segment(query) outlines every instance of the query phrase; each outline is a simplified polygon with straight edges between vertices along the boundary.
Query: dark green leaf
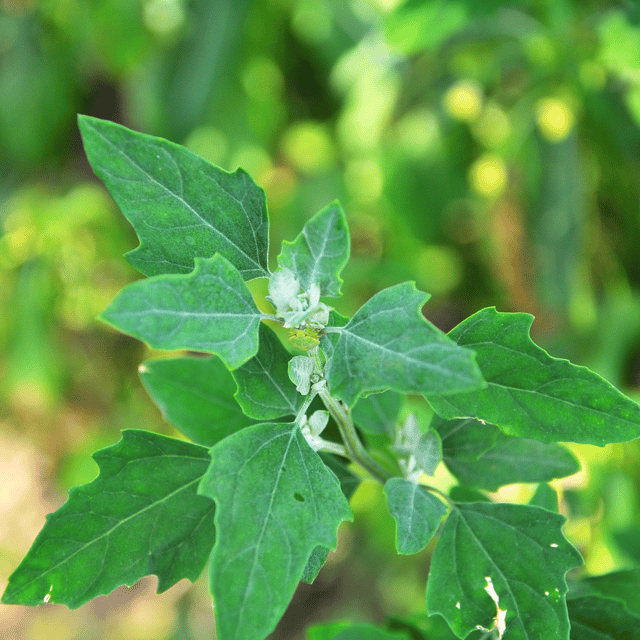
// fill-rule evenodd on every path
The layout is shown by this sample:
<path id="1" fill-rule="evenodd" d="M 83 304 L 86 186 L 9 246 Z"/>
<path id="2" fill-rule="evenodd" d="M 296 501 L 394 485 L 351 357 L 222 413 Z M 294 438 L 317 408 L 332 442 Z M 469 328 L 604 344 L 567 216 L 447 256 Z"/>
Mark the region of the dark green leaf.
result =
<path id="1" fill-rule="evenodd" d="M 345 215 L 340 204 L 336 201 L 324 208 L 306 223 L 302 231 L 293 242 L 283 241 L 281 253 L 278 257 L 278 264 L 291 270 L 298 278 L 303 291 L 308 291 L 313 284 L 318 284 L 322 296 L 336 297 L 341 295 L 340 288 L 343 281 L 340 277 L 340 273 L 348 261 L 350 250 L 349 232 Z"/>
<path id="2" fill-rule="evenodd" d="M 583 579 L 576 584 L 582 588 L 586 594 L 594 594 L 619 600 L 624 603 L 631 612 L 640 616 L 640 569 L 634 569 L 618 571 L 598 576 L 592 576 Z"/>
<path id="3" fill-rule="evenodd" d="M 553 358 L 530 340 L 529 332 L 533 317 L 523 313 L 499 313 L 492 307 L 478 312 L 453 329 L 448 335 L 460 345 L 474 350 L 483 375 L 489 385 L 485 389 L 441 397 L 429 396 L 428 400 L 438 414 L 445 418 L 475 417 L 496 425 L 509 435 L 535 439 L 544 442 L 569 441 L 601 445 L 631 440 L 640 436 L 640 405 L 632 401 L 595 373 L 562 359 Z"/>
<path id="4" fill-rule="evenodd" d="M 335 476 L 310 447 L 296 424 L 263 424 L 249 427 L 226 438 L 211 449 L 212 463 L 200 485 L 200 493 L 215 500 L 217 541 L 210 560 L 210 576 L 215 605 L 218 639 L 223 640 L 261 639 L 271 632 L 286 609 L 315 547 L 335 548 L 339 522 L 351 518 L 351 511 Z"/>
<path id="5" fill-rule="evenodd" d="M 288 373 L 288 364 L 291 357 L 274 332 L 262 323 L 259 332 L 259 349 L 256 355 L 232 373 L 238 387 L 236 399 L 246 415 L 258 419 L 273 419 L 288 415 L 295 415 L 304 400 L 290 380 Z"/>
<path id="6" fill-rule="evenodd" d="M 484 494 L 479 491 L 460 485 L 455 485 L 449 491 L 449 498 L 455 502 L 491 502 L 491 500 Z"/>
<path id="7" fill-rule="evenodd" d="M 567 600 L 568 611 L 571 624 L 570 640 L 640 640 L 640 617 L 630 613 L 622 603 L 615 600 L 598 596 L 584 596 Z"/>
<path id="8" fill-rule="evenodd" d="M 144 431 L 126 430 L 117 444 L 95 453 L 94 458 L 101 469 L 99 477 L 89 484 L 71 489 L 68 501 L 55 513 L 51 514 L 27 555 L 11 577 L 2 601 L 7 604 L 37 605 L 49 601 L 76 608 L 96 596 L 109 593 L 122 584 L 132 585 L 143 576 L 153 574 L 159 577 L 158 592 L 165 591 L 184 577 L 193 581 L 199 576 L 209 556 L 215 538 L 213 524 L 214 502 L 196 494 L 197 487 L 210 462 L 207 448 Z"/>
<path id="9" fill-rule="evenodd" d="M 541 483 L 537 488 L 529 503 L 532 506 L 538 506 L 554 512 L 558 512 L 558 496 L 556 491 L 549 485 L 545 483 Z"/>
<path id="10" fill-rule="evenodd" d="M 429 296 L 416 290 L 413 284 L 407 282 L 385 289 L 372 297 L 341 330 L 331 362 L 329 381 L 332 393 L 350 406 L 354 404 L 359 395 L 379 391 L 386 388 L 401 392 L 413 392 L 429 394 L 448 394 L 471 389 L 481 389 L 485 384 L 476 365 L 473 352 L 457 346 L 422 316 L 421 309 Z"/>
<path id="11" fill-rule="evenodd" d="M 246 280 L 269 275 L 267 263 L 268 243 L 268 220 L 264 193 L 242 169 L 229 174 L 180 146 L 162 139 L 134 132 L 119 125 L 87 116 L 79 116 L 79 124 L 87 156 L 97 176 L 103 180 L 114 199 L 138 234 L 141 245 L 126 256 L 130 263 L 147 276 L 171 273 L 189 273 L 194 269 L 194 258 L 210 258 L 217 252 L 229 260 Z"/>
<path id="12" fill-rule="evenodd" d="M 443 502 L 421 485 L 399 478 L 391 478 L 385 485 L 384 489 L 389 510 L 396 521 L 396 548 L 398 553 L 408 555 L 416 553 L 424 549 L 435 533 L 447 509 Z"/>
<path id="13" fill-rule="evenodd" d="M 186 275 L 163 275 L 135 282 L 122 290 L 100 317 L 118 329 L 144 341 L 154 348 L 167 350 L 182 349 L 215 353 L 233 370 L 258 352 L 258 328 L 262 315 L 236 269 L 220 254 L 210 259 L 197 259 L 193 273 Z"/>
<path id="14" fill-rule="evenodd" d="M 410 640 L 409 636 L 403 632 L 383 630 L 370 625 L 339 623 L 324 626 L 314 627 L 307 631 L 309 640 Z"/>
<path id="15" fill-rule="evenodd" d="M 141 379 L 145 387 L 162 412 L 165 418 L 193 441 L 206 446 L 211 446 L 228 435 L 254 422 L 243 414 L 240 407 L 233 397 L 236 389 L 233 379 L 225 365 L 216 357 L 197 358 L 191 357 L 155 360 L 143 363 L 139 369 Z"/>
<path id="16" fill-rule="evenodd" d="M 395 422 L 403 401 L 403 396 L 393 391 L 387 391 L 382 393 L 371 394 L 364 398 L 360 398 L 355 405 L 352 412 L 353 419 L 358 427 L 367 433 L 374 434 L 385 434 L 393 436 L 395 429 Z"/>
<path id="17" fill-rule="evenodd" d="M 500 430 L 493 425 L 469 418 L 445 421 L 436 415 L 431 422 L 431 427 L 437 430 L 442 440 L 443 456 L 460 460 L 476 460 L 484 453 L 494 446 Z"/>
<path id="18" fill-rule="evenodd" d="M 580 555 L 564 538 L 561 527 L 565 519 L 561 516 L 536 507 L 524 505 L 488 503 L 457 504 L 451 512 L 445 524 L 433 556 L 427 588 L 427 609 L 429 613 L 442 615 L 457 635 L 462 639 L 479 626 L 486 628 L 506 628 L 505 640 L 543 640 L 567 638 L 569 630 L 565 599 L 567 588 L 565 572 L 581 563 Z"/>
<path id="19" fill-rule="evenodd" d="M 580 470 L 580 464 L 570 451 L 557 444 L 545 444 L 537 441 L 511 437 L 500 434 L 494 447 L 483 454 L 476 460 L 461 460 L 445 456 L 444 461 L 451 473 L 465 485 L 495 492 L 500 486 L 521 482 L 544 482 L 574 474 Z"/>
<path id="20" fill-rule="evenodd" d="M 335 473 L 340 482 L 341 489 L 347 500 L 349 500 L 360 482 L 360 478 L 353 473 L 333 455 L 326 453 L 321 453 L 320 456 L 327 467 Z M 320 570 L 325 563 L 330 550 L 321 546 L 317 546 L 313 551 L 308 561 L 302 576 L 301 580 L 308 583 L 314 582 Z"/>

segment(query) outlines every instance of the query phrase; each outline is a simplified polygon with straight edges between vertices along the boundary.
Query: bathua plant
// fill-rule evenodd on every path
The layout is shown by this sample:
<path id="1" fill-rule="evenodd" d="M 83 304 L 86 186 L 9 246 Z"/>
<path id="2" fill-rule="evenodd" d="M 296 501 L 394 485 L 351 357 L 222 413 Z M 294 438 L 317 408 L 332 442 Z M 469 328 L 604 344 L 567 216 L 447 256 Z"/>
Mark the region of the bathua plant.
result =
<path id="1" fill-rule="evenodd" d="M 550 356 L 529 338 L 532 315 L 481 309 L 445 335 L 423 317 L 422 308 L 429 296 L 407 281 L 378 292 L 349 319 L 335 312 L 327 301 L 341 295 L 341 272 L 350 257 L 348 222 L 338 202 L 331 203 L 311 219 L 292 242 L 284 242 L 273 273 L 268 266 L 268 219 L 264 193 L 241 168 L 229 174 L 176 144 L 82 115 L 79 126 L 90 162 L 139 236 L 140 244 L 126 258 L 147 277 L 124 288 L 102 315 L 103 321 L 157 349 L 203 352 L 210 357 L 181 356 L 142 363 L 141 380 L 164 414 L 190 441 L 126 429 L 118 443 L 93 454 L 101 472 L 93 482 L 70 490 L 68 501 L 49 517 L 29 552 L 10 578 L 2 602 L 33 605 L 51 601 L 73 608 L 151 573 L 158 576 L 160 593 L 184 578 L 194 581 L 207 564 L 219 640 L 262 640 L 277 626 L 300 580 L 312 583 L 336 543 L 340 522 L 353 519 L 348 500 L 364 475 L 383 483 L 389 511 L 397 523 L 396 546 L 399 554 L 417 554 L 437 535 L 427 583 L 425 614 L 389 622 L 387 630 L 345 623 L 309 629 L 310 640 L 482 637 L 528 640 L 638 637 L 640 610 L 632 603 L 640 583 L 639 571 L 583 580 L 568 595 L 567 572 L 583 563 L 580 555 L 564 536 L 555 492 L 546 482 L 575 473 L 580 464 L 558 441 L 604 445 L 640 436 L 640 407 L 590 370 Z M 485 493 L 514 482 L 541 483 L 530 504 L 495 503 Z M 428 482 L 441 461 L 461 484 L 447 495 Z M 265 277 L 273 313 L 261 312 L 245 282 Z M 433 411 L 406 412 L 407 394 Z M 273 329 L 279 325 L 289 334 L 286 347 Z"/>

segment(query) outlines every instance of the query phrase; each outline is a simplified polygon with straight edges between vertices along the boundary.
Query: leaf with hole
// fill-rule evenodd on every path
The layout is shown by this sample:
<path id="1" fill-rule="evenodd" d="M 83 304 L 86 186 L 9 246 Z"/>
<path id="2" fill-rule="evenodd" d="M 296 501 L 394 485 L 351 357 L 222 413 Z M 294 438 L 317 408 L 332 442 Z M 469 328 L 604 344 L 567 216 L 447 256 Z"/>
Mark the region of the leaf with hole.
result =
<path id="1" fill-rule="evenodd" d="M 213 447 L 210 452 L 212 460 L 198 491 L 216 502 L 215 522 L 217 538 L 210 562 L 210 583 L 215 605 L 217 634 L 220 640 L 243 640 L 247 638 L 263 638 L 272 631 L 288 605 L 315 547 L 335 548 L 340 521 L 351 519 L 352 515 L 337 478 L 308 445 L 297 424 L 260 423 L 233 434 Z"/>

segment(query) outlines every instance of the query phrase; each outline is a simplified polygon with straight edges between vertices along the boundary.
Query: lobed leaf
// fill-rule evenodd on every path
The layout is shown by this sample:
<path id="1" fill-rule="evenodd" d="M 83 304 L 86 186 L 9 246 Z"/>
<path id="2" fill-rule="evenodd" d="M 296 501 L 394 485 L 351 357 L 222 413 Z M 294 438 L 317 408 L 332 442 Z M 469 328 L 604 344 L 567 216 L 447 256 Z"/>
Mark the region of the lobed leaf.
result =
<path id="1" fill-rule="evenodd" d="M 572 585 L 572 591 L 577 590 L 579 595 L 597 595 L 621 601 L 635 615 L 640 616 L 640 599 L 637 597 L 640 592 L 640 568 L 617 571 L 606 574 L 595 576 L 589 576 Z"/>
<path id="2" fill-rule="evenodd" d="M 430 425 L 440 434 L 443 450 L 443 456 L 460 460 L 476 460 L 484 453 L 494 446 L 500 430 L 493 425 L 469 418 L 445 421 L 435 414 Z"/>
<path id="3" fill-rule="evenodd" d="M 483 376 L 488 384 L 484 389 L 440 397 L 426 394 L 430 403 L 438 414 L 444 418 L 475 417 L 496 425 L 509 435 L 539 440 L 543 442 L 569 441 L 600 445 L 631 440 L 640 436 L 640 406 L 625 396 L 602 378 L 586 368 L 574 365 L 566 360 L 553 358 L 532 342 L 528 334 L 534 317 L 521 313 L 500 313 L 491 307 L 478 312 L 453 329 L 448 335 L 460 345 L 474 350 Z"/>
<path id="4" fill-rule="evenodd" d="M 396 548 L 398 553 L 406 555 L 415 554 L 425 548 L 437 530 L 440 522 L 447 511 L 447 507 L 436 497 L 423 486 L 401 478 L 392 478 L 386 482 L 384 489 L 389 510 L 396 522 Z"/>
<path id="5" fill-rule="evenodd" d="M 133 226 L 140 240 L 140 246 L 126 255 L 129 262 L 147 276 L 192 272 L 196 258 L 209 258 L 218 252 L 231 262 L 246 280 L 268 276 L 268 219 L 264 192 L 243 169 L 229 173 L 213 165 L 184 148 L 166 140 L 132 131 L 120 125 L 88 116 L 79 116 L 79 124 L 86 153 L 96 175 L 102 180 L 127 219 Z"/>
<path id="6" fill-rule="evenodd" d="M 460 460 L 455 457 L 444 455 L 444 461 L 449 471 L 464 485 L 495 492 L 501 486 L 514 483 L 544 482 L 574 474 L 580 470 L 580 464 L 572 453 L 558 444 L 546 444 L 533 440 L 510 437 L 499 433 L 495 446 L 484 453 L 476 460 Z"/>
<path id="7" fill-rule="evenodd" d="M 620 602 L 616 600 L 599 596 L 592 595 L 568 599 L 567 604 L 571 626 L 570 640 L 640 640 L 640 617 L 632 613 Z"/>
<path id="8" fill-rule="evenodd" d="M 210 581 L 216 609 L 217 632 L 220 640 L 262 639 L 271 632 L 287 607 L 312 553 L 317 546 L 335 549 L 338 523 L 351 517 L 351 511 L 336 477 L 308 445 L 297 424 L 277 424 L 263 423 L 249 427 L 226 438 L 210 450 L 212 462 L 200 485 L 199 493 L 215 500 L 217 541 L 210 560 Z"/>
<path id="9" fill-rule="evenodd" d="M 360 483 L 360 478 L 354 474 L 341 462 L 334 455 L 326 453 L 321 453 L 320 457 L 329 469 L 338 477 L 341 489 L 348 502 Z M 326 547 L 318 546 L 313 551 L 305 567 L 301 580 L 310 584 L 314 582 L 319 572 L 326 561 L 330 550 Z"/>
<path id="10" fill-rule="evenodd" d="M 524 505 L 477 502 L 456 505 L 447 518 L 433 556 L 427 588 L 427 607 L 429 614 L 441 614 L 459 638 L 463 638 L 478 627 L 494 628 L 503 633 L 505 640 L 533 640 L 568 639 L 569 627 L 565 598 L 567 587 L 564 575 L 568 570 L 581 564 L 580 554 L 564 539 L 561 527 L 566 518 L 540 508 Z"/>
<path id="11" fill-rule="evenodd" d="M 471 389 L 481 389 L 485 384 L 475 363 L 473 351 L 459 347 L 422 316 L 421 308 L 429 296 L 416 290 L 412 283 L 407 282 L 383 290 L 372 297 L 341 330 L 332 358 L 328 377 L 332 394 L 352 406 L 359 396 L 387 388 L 404 393 L 448 394 Z"/>
<path id="12" fill-rule="evenodd" d="M 304 400 L 289 379 L 288 364 L 291 357 L 274 332 L 262 323 L 259 328 L 259 348 L 256 355 L 232 373 L 237 385 L 236 399 L 246 415 L 261 420 L 273 419 L 288 415 L 295 415 Z"/>
<path id="13" fill-rule="evenodd" d="M 193 273 L 186 275 L 162 275 L 135 282 L 124 288 L 101 315 L 103 320 L 122 331 L 144 341 L 155 349 L 185 349 L 216 354 L 232 369 L 241 365 L 258 352 L 258 328 L 262 314 L 257 308 L 249 291 L 237 271 L 229 261 L 217 253 L 212 259 L 197 259 Z"/>
<path id="14" fill-rule="evenodd" d="M 159 579 L 158 592 L 163 592 L 184 578 L 194 581 L 200 574 L 209 556 L 215 538 L 213 524 L 214 502 L 196 493 L 198 484 L 208 467 L 210 459 L 206 448 L 146 431 L 126 430 L 117 444 L 97 452 L 93 456 L 100 469 L 100 476 L 90 483 L 70 490 L 68 501 L 49 517 L 25 558 L 10 578 L 2 603 L 35 605 L 50 601 L 76 608 L 98 595 L 108 594 L 120 585 L 132 585 L 144 575 L 155 574 Z"/>
<path id="15" fill-rule="evenodd" d="M 162 359 L 145 362 L 139 367 L 140 377 L 144 386 L 167 420 L 193 441 L 202 445 L 211 446 L 228 435 L 255 422 L 251 419 L 246 417 L 233 396 L 236 391 L 236 386 L 227 367 L 216 357 L 197 358 L 191 357 L 169 359 Z"/>
<path id="16" fill-rule="evenodd" d="M 303 291 L 309 291 L 312 285 L 318 285 L 322 296 L 337 297 L 341 295 L 340 289 L 342 282 L 340 273 L 349 260 L 350 244 L 349 232 L 345 214 L 340 204 L 336 200 L 323 209 L 306 223 L 301 232 L 293 242 L 284 241 L 277 261 L 281 268 L 288 268 L 297 276 Z"/>

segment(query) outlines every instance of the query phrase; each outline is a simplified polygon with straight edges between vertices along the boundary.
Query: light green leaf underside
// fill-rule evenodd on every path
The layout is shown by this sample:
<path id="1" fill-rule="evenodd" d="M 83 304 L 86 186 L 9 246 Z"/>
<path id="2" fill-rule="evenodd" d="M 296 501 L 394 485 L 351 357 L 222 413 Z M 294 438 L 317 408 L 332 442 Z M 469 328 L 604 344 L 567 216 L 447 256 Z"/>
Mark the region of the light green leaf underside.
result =
<path id="1" fill-rule="evenodd" d="M 569 599 L 567 603 L 569 616 L 571 624 L 570 640 L 640 640 L 640 618 L 632 613 L 620 602 L 613 599 L 592 595 Z"/>
<path id="2" fill-rule="evenodd" d="M 227 367 L 216 357 L 197 358 L 192 356 L 180 358 L 155 360 L 143 363 L 139 369 L 141 381 L 167 420 L 193 441 L 202 445 L 211 446 L 228 435 L 255 422 L 250 418 L 245 416 L 233 396 L 236 391 L 236 386 Z"/>
<path id="3" fill-rule="evenodd" d="M 421 435 L 413 452 L 419 467 L 429 476 L 433 476 L 438 466 L 443 459 L 442 444 L 438 433 L 435 429 L 430 429 Z"/>
<path id="4" fill-rule="evenodd" d="M 350 240 L 346 217 L 340 204 L 336 201 L 324 208 L 305 224 L 302 231 L 293 242 L 283 241 L 282 250 L 278 258 L 278 264 L 289 269 L 298 277 L 303 291 L 308 291 L 312 284 L 318 284 L 322 296 L 339 297 L 342 281 L 340 273 L 348 261 L 350 252 Z"/>
<path id="5" fill-rule="evenodd" d="M 569 630 L 565 599 L 567 588 L 565 573 L 582 562 L 579 554 L 565 539 L 561 530 L 565 518 L 540 508 L 523 505 L 478 502 L 457 505 L 448 516 L 433 556 L 427 588 L 427 609 L 429 613 L 442 615 L 459 638 L 464 638 L 479 625 L 486 628 L 492 628 L 499 609 L 506 611 L 504 640 L 547 640 L 554 638 L 566 640 Z M 488 577 L 499 600 L 498 605 L 490 595 Z"/>
<path id="6" fill-rule="evenodd" d="M 210 562 L 210 581 L 215 604 L 217 633 L 220 640 L 261 640 L 272 631 L 288 605 L 312 552 L 318 546 L 335 549 L 338 523 L 353 516 L 336 477 L 308 445 L 296 424 L 274 424 L 264 423 L 249 427 L 226 438 L 211 449 L 212 462 L 200 486 L 200 493 L 215 500 L 217 541 Z"/>
<path id="7" fill-rule="evenodd" d="M 371 394 L 366 397 L 359 399 L 353 408 L 352 415 L 355 422 L 358 427 L 367 433 L 374 434 L 385 434 L 391 436 L 395 433 L 395 425 L 397 416 L 402 405 L 403 399 L 402 395 L 393 391 L 387 391 L 382 393 Z"/>
<path id="8" fill-rule="evenodd" d="M 246 415 L 261 420 L 275 419 L 283 416 L 296 414 L 304 399 L 297 391 L 288 376 L 288 364 L 291 357 L 274 332 L 262 323 L 259 329 L 259 349 L 256 355 L 232 373 L 237 385 L 236 399 Z"/>
<path id="9" fill-rule="evenodd" d="M 440 397 L 426 394 L 430 403 L 438 414 L 444 418 L 473 417 L 495 424 L 509 435 L 539 440 L 543 442 L 569 441 L 600 445 L 631 440 L 640 436 L 640 406 L 626 397 L 602 378 L 584 367 L 576 366 L 565 360 L 553 358 L 530 340 L 529 332 L 533 317 L 523 313 L 499 313 L 492 307 L 478 312 L 453 329 L 448 335 L 460 345 L 475 350 L 477 361 L 488 384 L 485 389 Z"/>
<path id="10" fill-rule="evenodd" d="M 195 258 L 210 258 L 217 252 L 227 258 L 238 270 L 245 280 L 269 275 L 267 263 L 268 245 L 268 219 L 264 192 L 242 168 L 231 174 L 216 167 L 184 148 L 163 139 L 135 132 L 116 124 L 86 116 L 79 116 L 79 124 L 87 156 L 96 174 L 104 183 L 125 216 L 133 226 L 140 240 L 140 246 L 126 256 L 131 264 L 148 276 L 170 273 L 188 273 L 193 270 Z"/>
<path id="11" fill-rule="evenodd" d="M 449 394 L 463 390 L 480 389 L 484 384 L 472 351 L 460 348 L 422 316 L 421 310 L 428 296 L 416 290 L 412 283 L 407 282 L 386 289 L 373 296 L 342 329 L 333 354 L 329 375 L 331 392 L 351 406 L 360 395 L 387 388 L 404 393 Z"/>
<path id="12" fill-rule="evenodd" d="M 126 430 L 117 444 L 95 453 L 94 458 L 100 468 L 100 476 L 90 483 L 70 490 L 68 501 L 57 511 L 50 515 L 27 555 L 11 577 L 2 601 L 7 604 L 39 605 L 48 596 L 48 601 L 66 605 L 73 609 L 99 595 L 107 594 L 123 584 L 132 585 L 143 576 L 154 574 L 159 578 L 158 592 L 165 591 L 183 578 L 193 581 L 199 576 L 208 558 L 215 539 L 213 523 L 214 502 L 196 494 L 198 484 L 209 464 L 207 448 L 144 431 Z"/>
<path id="13" fill-rule="evenodd" d="M 460 460 L 454 457 L 444 456 L 444 461 L 449 471 L 464 485 L 495 492 L 501 486 L 514 483 L 522 483 L 545 482 L 577 473 L 580 469 L 580 464 L 570 451 L 557 444 L 545 444 L 538 441 L 511 437 L 499 433 L 495 446 L 484 453 L 476 460 Z"/>
<path id="14" fill-rule="evenodd" d="M 396 522 L 396 548 L 398 553 L 408 555 L 416 553 L 424 549 L 435 533 L 447 509 L 443 502 L 437 498 L 424 487 L 401 478 L 391 478 L 385 485 L 384 490 L 389 510 Z"/>
<path id="15" fill-rule="evenodd" d="M 228 260 L 218 254 L 209 259 L 197 259 L 193 273 L 186 275 L 162 275 L 138 281 L 124 288 L 100 317 L 118 329 L 145 342 L 154 348 L 168 350 L 185 349 L 216 354 L 232 369 L 241 365 L 258 352 L 258 328 L 262 314 L 257 308 L 250 293 L 238 272 Z"/>

